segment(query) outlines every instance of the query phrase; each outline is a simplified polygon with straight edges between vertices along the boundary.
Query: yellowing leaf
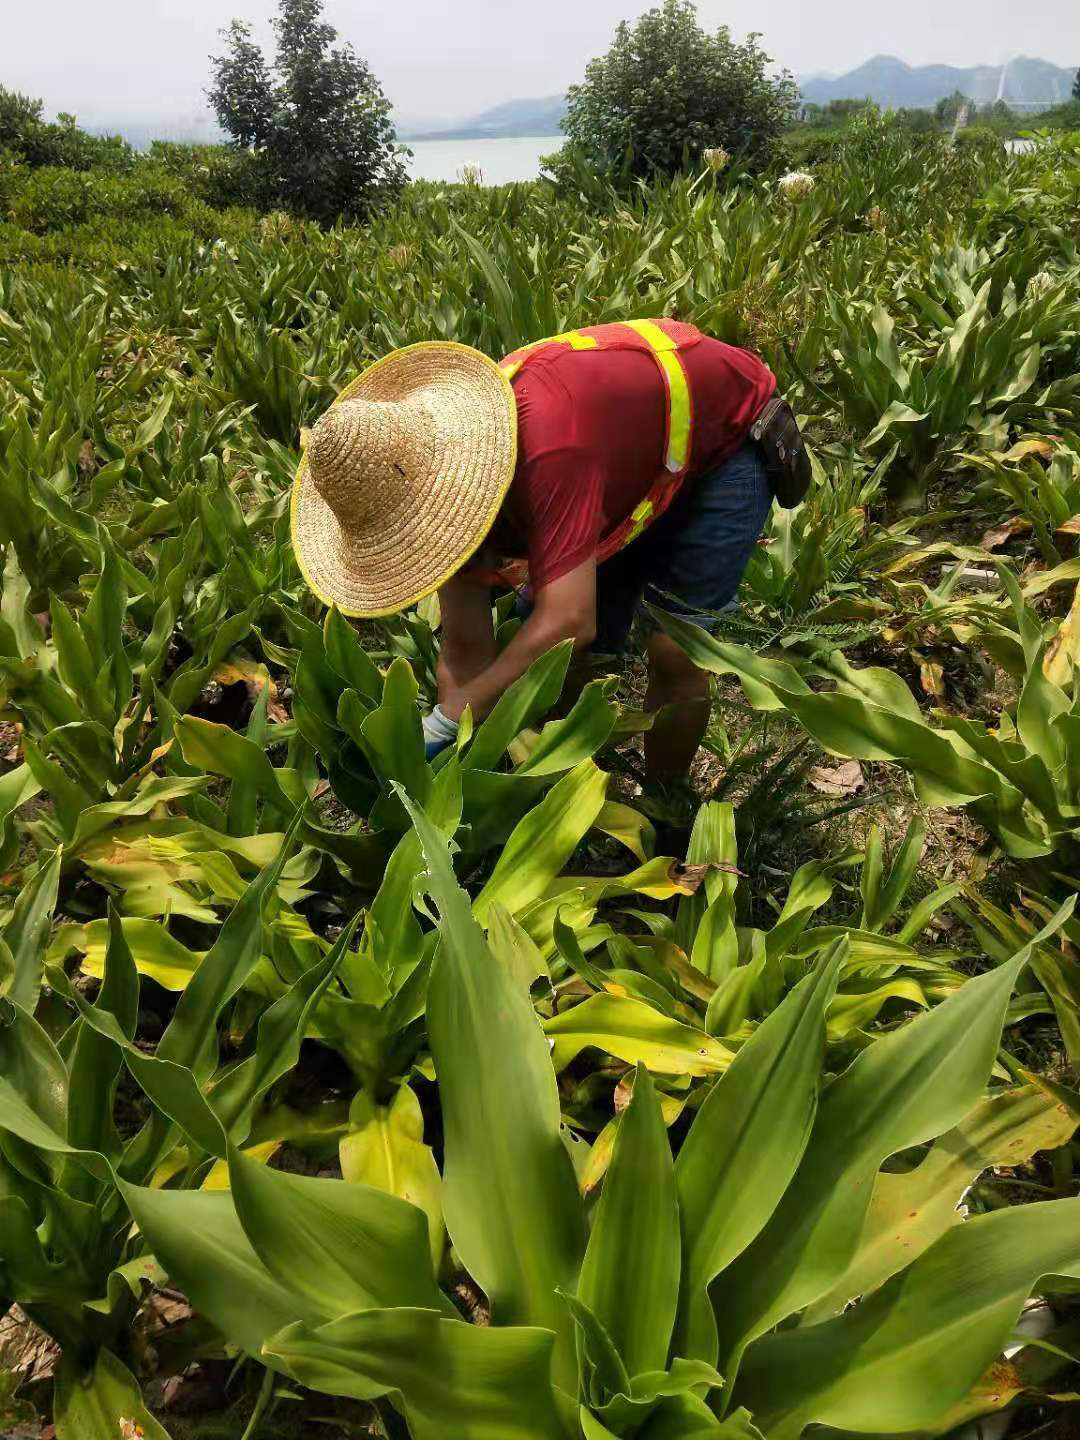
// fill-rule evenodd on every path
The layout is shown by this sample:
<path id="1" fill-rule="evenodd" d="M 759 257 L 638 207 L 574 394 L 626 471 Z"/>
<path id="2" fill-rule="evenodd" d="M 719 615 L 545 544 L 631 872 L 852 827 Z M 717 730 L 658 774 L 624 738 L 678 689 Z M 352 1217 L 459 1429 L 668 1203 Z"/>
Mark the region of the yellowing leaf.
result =
<path id="1" fill-rule="evenodd" d="M 230 1188 L 228 1163 L 223 1160 L 217 1160 L 205 1178 L 200 1188 L 205 1191 L 225 1191 Z M 250 1159 L 261 1164 L 267 1164 L 280 1148 L 282 1142 L 278 1140 L 270 1140 L 245 1149 L 241 1152 Z"/>
<path id="2" fill-rule="evenodd" d="M 350 1131 L 339 1141 L 339 1157 L 344 1181 L 369 1185 L 408 1201 L 426 1213 L 434 1267 L 439 1267 L 445 1242 L 445 1229 L 442 1212 L 441 1177 L 431 1149 L 423 1142 L 423 1118 L 415 1092 L 406 1084 L 400 1087 L 389 1107 L 376 1105 L 365 1092 L 358 1092 L 350 1111 Z"/>
<path id="3" fill-rule="evenodd" d="M 1078 582 L 1069 612 L 1061 624 L 1056 635 L 1047 647 L 1043 662 L 1043 670 L 1047 679 L 1061 687 L 1071 683 L 1074 665 L 1080 664 L 1080 584 Z"/>
<path id="4" fill-rule="evenodd" d="M 594 1047 L 630 1064 L 642 1063 L 654 1073 L 696 1076 L 718 1073 L 726 1069 L 733 1055 L 722 1043 L 704 1032 L 664 1016 L 645 1001 L 606 993 L 592 996 L 584 1002 L 545 1021 L 544 1028 L 552 1042 L 552 1061 L 559 1072 L 584 1049 Z"/>

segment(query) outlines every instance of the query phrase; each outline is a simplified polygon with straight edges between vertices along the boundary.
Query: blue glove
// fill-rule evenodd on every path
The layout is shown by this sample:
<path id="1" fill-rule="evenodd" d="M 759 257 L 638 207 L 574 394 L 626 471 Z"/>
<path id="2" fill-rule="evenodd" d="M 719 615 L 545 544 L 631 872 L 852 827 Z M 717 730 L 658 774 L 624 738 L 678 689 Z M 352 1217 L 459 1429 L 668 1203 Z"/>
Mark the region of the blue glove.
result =
<path id="1" fill-rule="evenodd" d="M 422 719 L 426 758 L 429 762 L 457 739 L 458 733 L 458 722 L 450 720 L 437 704 L 432 712 Z"/>

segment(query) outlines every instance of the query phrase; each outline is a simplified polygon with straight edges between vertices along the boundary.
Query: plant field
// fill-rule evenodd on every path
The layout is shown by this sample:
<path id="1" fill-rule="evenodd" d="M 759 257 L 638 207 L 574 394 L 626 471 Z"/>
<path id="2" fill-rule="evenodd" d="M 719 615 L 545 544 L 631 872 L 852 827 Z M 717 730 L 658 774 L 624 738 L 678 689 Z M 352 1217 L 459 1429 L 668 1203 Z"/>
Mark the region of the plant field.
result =
<path id="1" fill-rule="evenodd" d="M 47 169 L 0 180 L 0 1129 L 0 1433 L 77 1440 L 383 1436 L 387 1440 L 769 1440 L 955 1436 L 1067 1437 L 1080 1425 L 1080 683 L 1080 137 L 1044 137 L 1028 155 L 914 135 L 869 116 L 805 183 L 717 172 L 614 191 L 587 174 L 495 190 L 414 185 L 366 228 L 334 228 L 191 201 L 179 158 L 166 205 L 136 203 L 139 181 Z M 763 354 L 805 425 L 816 483 L 800 510 L 775 514 L 716 638 L 657 611 L 659 621 L 715 680 L 717 705 L 691 794 L 641 789 L 638 669 L 598 677 L 560 714 L 569 644 L 546 656 L 430 765 L 420 718 L 435 697 L 438 604 L 387 621 L 350 623 L 306 592 L 290 546 L 288 497 L 305 432 L 358 369 L 393 348 L 432 338 L 463 341 L 494 355 L 583 324 L 666 314 Z M 515 626 L 509 595 L 496 601 L 500 636 Z"/>

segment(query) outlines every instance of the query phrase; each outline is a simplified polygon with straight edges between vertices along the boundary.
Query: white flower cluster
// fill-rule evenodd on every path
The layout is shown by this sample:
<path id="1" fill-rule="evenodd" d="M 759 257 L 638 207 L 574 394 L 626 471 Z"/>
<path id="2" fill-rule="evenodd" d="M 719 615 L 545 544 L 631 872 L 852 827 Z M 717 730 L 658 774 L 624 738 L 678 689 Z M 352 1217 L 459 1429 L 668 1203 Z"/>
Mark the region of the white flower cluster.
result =
<path id="1" fill-rule="evenodd" d="M 781 177 L 778 183 L 778 189 L 784 198 L 791 201 L 799 201 L 809 196 L 815 187 L 815 179 L 811 174 L 804 172 L 791 172 Z"/>
<path id="2" fill-rule="evenodd" d="M 1055 288 L 1057 283 L 1054 276 L 1049 272 L 1044 270 L 1036 273 L 1029 279 L 1026 289 L 1026 299 L 1030 301 L 1037 300 Z"/>
<path id="3" fill-rule="evenodd" d="M 722 147 L 713 147 L 704 149 L 703 158 L 708 169 L 715 173 L 723 171 L 730 162 L 732 156 Z"/>
<path id="4" fill-rule="evenodd" d="M 483 182 L 483 173 L 479 164 L 473 163 L 465 163 L 459 173 L 461 183 L 468 186 L 481 186 Z"/>

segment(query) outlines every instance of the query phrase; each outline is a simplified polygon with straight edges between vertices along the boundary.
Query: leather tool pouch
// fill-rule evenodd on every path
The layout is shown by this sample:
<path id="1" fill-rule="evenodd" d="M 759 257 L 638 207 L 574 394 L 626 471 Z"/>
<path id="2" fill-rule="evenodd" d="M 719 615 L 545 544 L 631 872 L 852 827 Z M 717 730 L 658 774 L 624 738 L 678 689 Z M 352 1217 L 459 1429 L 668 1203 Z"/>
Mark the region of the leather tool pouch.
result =
<path id="1" fill-rule="evenodd" d="M 751 429 L 750 436 L 760 447 L 765 458 L 771 489 L 778 503 L 785 508 L 794 508 L 804 500 L 811 484 L 811 466 L 799 428 L 791 408 L 783 397 L 775 394 L 766 404 Z"/>

